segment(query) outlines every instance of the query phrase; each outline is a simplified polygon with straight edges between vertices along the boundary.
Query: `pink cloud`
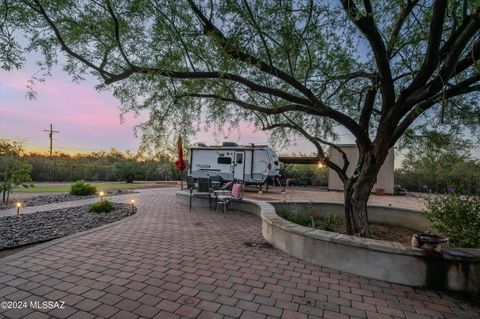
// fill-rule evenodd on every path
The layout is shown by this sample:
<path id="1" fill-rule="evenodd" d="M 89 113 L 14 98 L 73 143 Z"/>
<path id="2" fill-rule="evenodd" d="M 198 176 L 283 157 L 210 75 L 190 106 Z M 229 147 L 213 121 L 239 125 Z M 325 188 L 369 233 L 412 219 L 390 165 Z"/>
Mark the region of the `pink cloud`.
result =
<path id="1" fill-rule="evenodd" d="M 0 137 L 21 139 L 28 138 L 27 145 L 33 147 L 47 150 L 48 144 L 48 135 L 44 131 L 52 122 L 55 129 L 60 130 L 60 134 L 54 136 L 58 141 L 57 148 L 64 149 L 69 148 L 77 151 L 115 148 L 136 150 L 140 141 L 133 136 L 133 127 L 137 124 L 147 120 L 148 114 L 144 113 L 137 117 L 127 113 L 122 124 L 119 116 L 118 101 L 107 92 L 97 92 L 94 88 L 95 81 L 89 80 L 79 83 L 71 82 L 69 76 L 62 72 L 56 72 L 54 76 L 47 79 L 45 83 L 38 83 L 35 87 L 37 94 L 37 100 L 29 100 L 25 98 L 26 87 L 31 76 L 27 71 L 16 71 L 7 73 L 2 71 L 0 75 Z M 199 132 L 194 140 L 214 144 L 228 140 L 243 144 L 251 143 L 262 144 L 268 143 L 268 133 L 256 129 L 253 124 L 242 122 L 237 129 L 214 132 L 211 127 L 208 132 Z M 298 148 L 304 149 L 312 146 L 300 141 L 298 146 L 291 149 L 295 152 L 299 152 Z"/>
<path id="2" fill-rule="evenodd" d="M 98 93 L 91 82 L 73 83 L 63 74 L 50 78 L 44 83 L 38 83 L 35 87 L 37 94 L 37 99 L 29 100 L 25 98 L 26 88 L 30 75 L 23 71 L 15 71 L 13 72 L 0 72 L 0 136 L 10 138 L 29 139 L 33 145 L 45 145 L 47 135 L 43 130 L 51 123 L 62 132 L 58 135 L 66 144 L 91 149 L 106 149 L 113 147 L 124 149 L 136 149 L 139 142 L 133 135 L 133 127 L 147 118 L 144 113 L 137 118 L 127 114 L 123 123 L 121 123 L 117 106 L 119 103 L 108 93 Z"/>

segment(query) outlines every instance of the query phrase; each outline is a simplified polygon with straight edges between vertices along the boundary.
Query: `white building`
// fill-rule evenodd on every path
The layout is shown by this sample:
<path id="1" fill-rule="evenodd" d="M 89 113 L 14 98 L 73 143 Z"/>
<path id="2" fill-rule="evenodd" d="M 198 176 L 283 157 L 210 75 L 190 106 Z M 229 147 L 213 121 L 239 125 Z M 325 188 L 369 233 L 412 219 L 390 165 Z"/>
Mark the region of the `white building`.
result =
<path id="1" fill-rule="evenodd" d="M 377 176 L 377 183 L 373 186 L 373 191 L 378 188 L 383 188 L 386 194 L 394 194 L 394 151 L 392 147 L 389 152 L 384 163 Z M 350 163 L 350 164 L 347 170 L 347 176 L 352 176 L 358 161 L 359 155 L 357 147 L 355 144 L 339 144 L 338 146 L 345 152 Z M 329 168 L 328 185 L 329 190 L 343 191 L 344 189 L 343 184 L 338 175 L 335 171 Z M 337 164 L 341 167 L 343 163 L 342 155 L 334 148 L 330 147 L 329 156 L 330 161 Z"/>

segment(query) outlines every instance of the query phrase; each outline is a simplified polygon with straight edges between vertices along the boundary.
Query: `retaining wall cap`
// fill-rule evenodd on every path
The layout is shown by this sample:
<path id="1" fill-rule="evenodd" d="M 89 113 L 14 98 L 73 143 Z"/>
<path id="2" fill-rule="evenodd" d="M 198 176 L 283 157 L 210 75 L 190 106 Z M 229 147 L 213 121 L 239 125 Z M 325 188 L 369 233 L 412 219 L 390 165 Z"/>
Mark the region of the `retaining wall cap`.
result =
<path id="1" fill-rule="evenodd" d="M 414 208 L 396 207 L 392 206 L 388 206 L 376 204 L 368 204 L 367 207 L 383 208 L 388 209 L 393 209 L 401 211 L 420 213 L 423 213 L 423 210 Z M 297 200 L 299 201 L 291 202 L 287 202 L 287 204 L 309 204 L 313 205 L 318 204 L 326 204 L 343 206 L 344 204 L 345 203 L 337 202 L 331 202 L 319 200 L 320 201 L 315 201 Z M 282 201 L 275 200 L 273 201 L 267 201 L 270 203 L 275 205 L 278 204 L 283 204 L 286 202 Z"/>

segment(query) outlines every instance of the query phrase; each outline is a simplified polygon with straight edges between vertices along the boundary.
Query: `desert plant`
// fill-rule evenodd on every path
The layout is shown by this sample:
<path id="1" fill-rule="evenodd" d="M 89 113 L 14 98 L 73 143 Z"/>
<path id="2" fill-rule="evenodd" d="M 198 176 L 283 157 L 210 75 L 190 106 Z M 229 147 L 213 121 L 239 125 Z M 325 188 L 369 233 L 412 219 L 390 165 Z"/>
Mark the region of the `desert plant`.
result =
<path id="1" fill-rule="evenodd" d="M 328 231 L 334 231 L 334 227 L 340 224 L 341 224 L 341 219 L 337 216 L 335 214 L 331 214 L 324 218 L 323 226 L 322 224 L 322 229 Z"/>
<path id="2" fill-rule="evenodd" d="M 22 185 L 26 187 L 29 187 L 33 186 L 31 176 L 32 166 L 23 160 L 21 156 L 23 152 L 23 148 L 22 144 L 18 142 L 0 139 L 0 191 L 2 194 L 2 204 L 8 204 L 10 193 L 14 187 Z"/>
<path id="3" fill-rule="evenodd" d="M 312 217 L 304 214 L 294 212 L 291 208 L 287 207 L 285 207 L 281 210 L 280 215 L 281 217 L 289 221 L 303 226 L 310 227 L 312 226 Z"/>
<path id="4" fill-rule="evenodd" d="M 96 187 L 82 180 L 79 180 L 71 185 L 70 194 L 73 195 L 86 196 L 90 195 L 94 195 L 96 192 Z"/>
<path id="5" fill-rule="evenodd" d="M 426 207 L 425 212 L 433 227 L 439 234 L 450 237 L 454 241 L 453 244 L 459 247 L 465 247 L 476 248 L 480 247 L 480 196 L 465 196 L 452 193 L 444 196 L 431 196 L 426 198 Z"/>
<path id="6" fill-rule="evenodd" d="M 92 212 L 98 213 L 103 212 L 109 212 L 113 210 L 114 209 L 113 205 L 110 201 L 106 200 L 101 200 L 103 201 L 97 202 L 95 203 L 90 206 L 89 211 Z"/>

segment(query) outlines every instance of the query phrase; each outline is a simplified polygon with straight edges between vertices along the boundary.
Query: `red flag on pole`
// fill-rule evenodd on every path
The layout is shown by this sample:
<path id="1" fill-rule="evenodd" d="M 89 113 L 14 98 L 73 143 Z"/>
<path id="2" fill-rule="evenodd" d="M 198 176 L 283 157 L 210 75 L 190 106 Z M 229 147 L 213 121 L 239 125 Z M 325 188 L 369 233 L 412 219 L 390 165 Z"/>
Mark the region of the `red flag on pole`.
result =
<path id="1" fill-rule="evenodd" d="M 186 164 L 184 160 L 183 159 L 183 154 L 182 139 L 180 135 L 177 142 L 178 158 L 175 164 L 178 170 L 182 171 L 185 170 L 186 166 Z"/>

